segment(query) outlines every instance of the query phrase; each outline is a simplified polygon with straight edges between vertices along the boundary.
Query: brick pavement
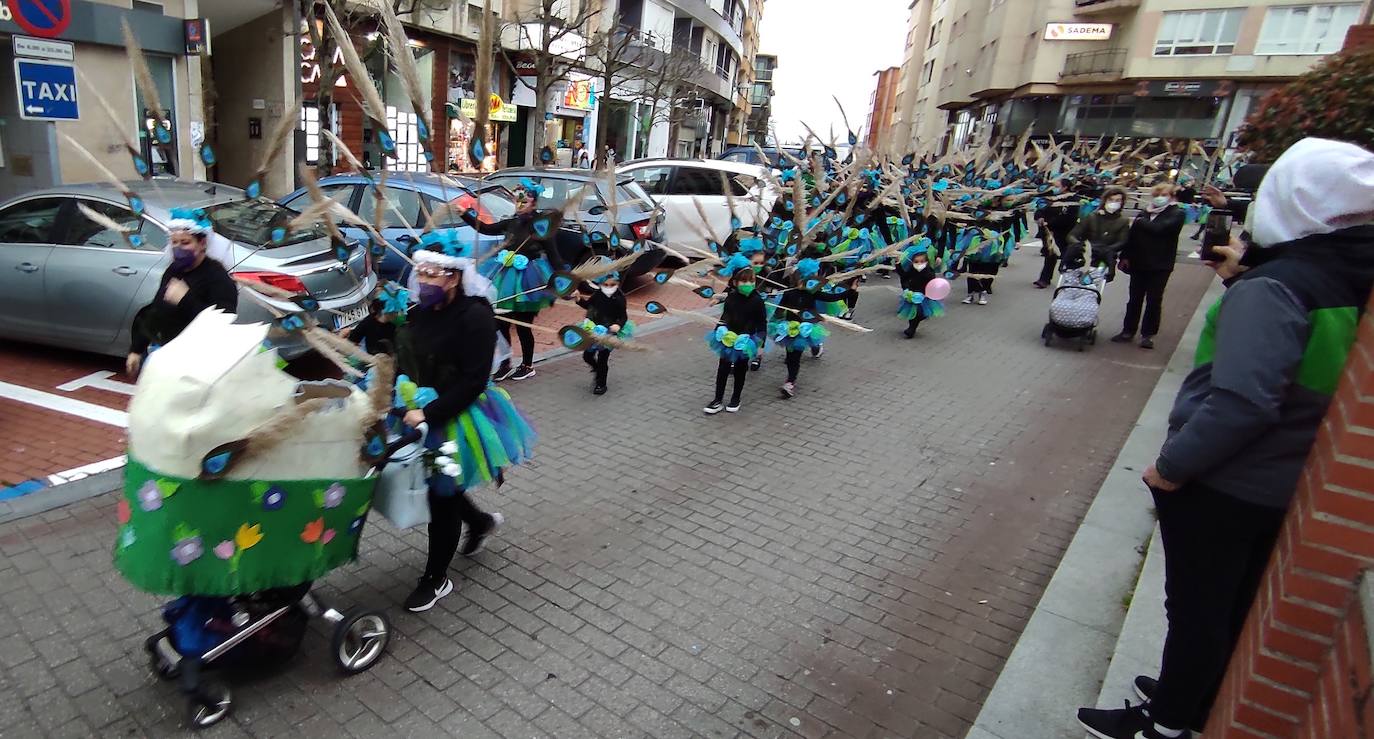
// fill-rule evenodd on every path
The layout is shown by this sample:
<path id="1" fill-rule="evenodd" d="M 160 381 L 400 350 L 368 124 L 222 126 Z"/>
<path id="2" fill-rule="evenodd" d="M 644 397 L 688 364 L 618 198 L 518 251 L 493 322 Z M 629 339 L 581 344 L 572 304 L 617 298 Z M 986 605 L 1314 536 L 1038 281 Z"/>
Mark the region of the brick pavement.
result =
<path id="1" fill-rule="evenodd" d="M 1168 291 L 1164 333 L 1155 352 L 1104 343 L 1083 352 L 1041 346 L 1038 336 L 1050 295 L 1030 288 L 1035 258 L 1023 255 L 1002 277 L 989 307 L 954 305 L 912 342 L 899 339 L 894 294 L 873 280 L 857 317 L 878 332 L 863 337 L 838 331 L 824 359 L 804 361 L 799 398 L 778 399 L 783 362 L 773 354 L 750 380 L 741 415 L 702 416 L 716 365 L 692 324 L 654 334 L 651 353 L 617 352 L 612 358 L 610 395 L 589 395 L 590 376 L 576 358 L 540 366 L 538 377 L 511 390 L 542 433 L 538 459 L 478 500 L 505 512 L 510 524 L 485 553 L 457 564 L 457 591 L 426 615 L 395 611 L 423 564 L 424 535 L 370 523 L 359 562 L 333 573 L 319 588 L 336 605 L 390 606 L 397 633 L 387 656 L 370 672 L 344 680 L 332 669 L 319 625 L 289 670 L 236 687 L 236 713 L 207 736 L 728 737 L 955 737 L 965 732 L 1174 346 L 1211 273 L 1196 265 L 1181 265 Z M 181 700 L 146 671 L 140 640 L 157 627 L 157 599 L 134 591 L 110 571 L 114 497 L 108 495 L 0 527 L 0 695 L 0 736 L 164 736 L 179 732 Z M 1108 295 L 1103 334 L 1119 324 L 1124 283 Z"/>

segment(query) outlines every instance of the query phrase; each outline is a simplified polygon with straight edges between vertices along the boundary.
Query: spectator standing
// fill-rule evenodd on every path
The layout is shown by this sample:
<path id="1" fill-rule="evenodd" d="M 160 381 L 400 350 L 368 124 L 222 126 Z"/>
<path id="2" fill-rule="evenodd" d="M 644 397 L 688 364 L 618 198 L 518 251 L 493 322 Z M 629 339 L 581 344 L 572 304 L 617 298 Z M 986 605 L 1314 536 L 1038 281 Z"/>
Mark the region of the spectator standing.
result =
<path id="1" fill-rule="evenodd" d="M 1132 222 L 1119 264 L 1130 276 L 1128 301 L 1122 331 L 1111 340 L 1120 343 L 1133 341 L 1138 328 L 1141 333 L 1140 347 L 1154 349 L 1153 339 L 1160 327 L 1164 294 L 1177 257 L 1177 243 L 1187 220 L 1183 209 L 1174 199 L 1175 187 L 1169 184 L 1154 185 L 1151 199 L 1144 211 Z"/>
<path id="2" fill-rule="evenodd" d="M 1197 348 L 1197 365 L 1183 383 L 1170 416 L 1167 442 L 1142 478 L 1153 494 L 1165 557 L 1165 587 L 1168 624 L 1159 679 L 1137 676 L 1134 686 L 1146 703 L 1116 710 L 1080 709 L 1077 718 L 1092 735 L 1109 739 L 1172 739 L 1203 728 L 1266 566 L 1304 464 L 1342 372 L 1374 280 L 1374 154 L 1351 144 L 1308 138 L 1290 147 L 1269 170 L 1251 210 L 1253 242 L 1243 262 L 1252 268 L 1237 277 L 1209 315 Z"/>

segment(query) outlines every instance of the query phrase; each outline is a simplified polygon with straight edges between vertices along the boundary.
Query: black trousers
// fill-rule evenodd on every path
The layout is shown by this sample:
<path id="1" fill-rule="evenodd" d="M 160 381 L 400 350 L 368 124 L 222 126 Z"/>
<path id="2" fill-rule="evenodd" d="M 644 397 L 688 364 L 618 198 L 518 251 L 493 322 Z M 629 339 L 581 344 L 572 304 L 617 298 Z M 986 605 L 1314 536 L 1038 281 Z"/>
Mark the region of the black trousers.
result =
<path id="1" fill-rule="evenodd" d="M 535 344 L 532 329 L 524 326 L 516 326 L 497 317 L 498 330 L 503 338 L 509 343 L 511 328 L 515 328 L 522 353 L 522 364 L 532 367 Z M 504 315 L 511 319 L 527 323 L 533 323 L 538 314 L 537 312 L 514 312 Z"/>
<path id="2" fill-rule="evenodd" d="M 736 404 L 740 401 L 743 388 L 749 372 L 749 360 L 743 359 L 733 362 L 722 357 L 718 364 L 718 370 L 716 379 L 714 400 L 723 401 L 727 381 L 732 374 L 734 379 L 733 391 L 731 397 L 731 405 Z"/>
<path id="3" fill-rule="evenodd" d="M 1048 252 L 1048 249 L 1043 258 L 1043 265 L 1039 277 L 1038 282 L 1048 285 L 1053 283 L 1055 273 L 1059 260 L 1059 256 Z"/>
<path id="4" fill-rule="evenodd" d="M 907 332 L 914 334 L 918 329 L 920 324 L 924 319 L 924 314 L 918 313 L 915 317 L 909 320 L 908 325 Z"/>
<path id="5" fill-rule="evenodd" d="M 968 278 L 967 284 L 969 294 L 984 292 L 989 292 L 992 286 L 994 277 L 998 274 L 1001 266 L 999 262 L 990 262 L 968 261 L 966 265 L 967 271 L 972 274 L 978 274 L 989 275 L 989 277 L 980 279 Z"/>
<path id="6" fill-rule="evenodd" d="M 584 351 L 583 356 L 585 362 L 593 369 L 595 376 L 596 384 L 601 385 L 605 385 L 607 380 L 609 358 L 611 351 L 604 347 L 594 347 Z"/>
<path id="7" fill-rule="evenodd" d="M 1128 335 L 1133 335 L 1139 330 L 1142 336 L 1149 337 L 1157 335 L 1160 327 L 1163 297 L 1171 274 L 1171 271 L 1150 271 L 1148 272 L 1136 272 L 1130 275 L 1128 300 L 1122 332 Z"/>
<path id="8" fill-rule="evenodd" d="M 1213 703 L 1248 612 L 1259 587 L 1286 511 L 1248 503 L 1195 483 L 1174 492 L 1153 492 L 1165 557 L 1165 604 L 1168 626 L 1158 687 L 1149 711 L 1156 722 L 1171 729 L 1202 728 Z"/>
<path id="9" fill-rule="evenodd" d="M 787 371 L 787 382 L 796 382 L 800 368 L 803 354 L 802 350 L 786 351 L 785 364 Z"/>
<path id="10" fill-rule="evenodd" d="M 426 579 L 440 581 L 446 576 L 460 540 L 463 524 L 468 524 L 469 530 L 490 525 L 493 516 L 480 510 L 462 489 L 449 496 L 437 495 L 431 486 L 428 495 L 431 518 L 428 528 L 429 538 L 429 548 L 424 575 Z"/>

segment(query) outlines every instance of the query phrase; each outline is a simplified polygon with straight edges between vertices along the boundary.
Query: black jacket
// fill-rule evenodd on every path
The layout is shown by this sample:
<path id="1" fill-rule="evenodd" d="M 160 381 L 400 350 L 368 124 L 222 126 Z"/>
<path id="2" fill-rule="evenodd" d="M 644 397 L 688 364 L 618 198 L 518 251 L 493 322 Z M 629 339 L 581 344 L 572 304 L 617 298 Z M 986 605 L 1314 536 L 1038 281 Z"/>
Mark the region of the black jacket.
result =
<path id="1" fill-rule="evenodd" d="M 237 287 L 229 273 L 220 262 L 206 257 L 197 267 L 180 274 L 168 270 L 163 273 L 159 287 L 152 301 L 135 315 L 131 331 L 132 338 L 131 353 L 146 354 L 151 343 L 164 344 L 175 338 L 205 308 L 216 307 L 231 313 L 236 312 L 238 297 Z M 177 276 L 186 282 L 189 289 L 176 306 L 162 300 L 169 281 Z"/>
<path id="2" fill-rule="evenodd" d="M 593 287 L 590 293 L 577 299 L 577 304 L 586 309 L 586 318 L 595 324 L 605 326 L 609 329 L 612 325 L 624 326 L 628 320 L 627 301 L 623 291 L 617 291 L 612 297 L 607 297 L 599 288 Z"/>
<path id="3" fill-rule="evenodd" d="M 820 321 L 820 310 L 816 304 L 820 302 L 838 302 L 844 300 L 846 296 L 844 292 L 830 293 L 825 293 L 794 287 L 783 291 L 777 302 L 780 307 L 774 309 L 773 316 L 774 320 L 816 322 Z"/>
<path id="4" fill-rule="evenodd" d="M 933 267 L 923 270 L 917 270 L 909 266 L 899 264 L 897 269 L 902 287 L 905 290 L 924 293 L 925 289 L 929 282 L 940 275 Z"/>
<path id="5" fill-rule="evenodd" d="M 768 324 L 765 300 L 757 290 L 751 295 L 746 297 L 731 288 L 728 293 L 723 305 L 723 312 L 719 323 L 737 334 L 760 334 L 766 332 Z"/>
<path id="6" fill-rule="evenodd" d="M 1061 252 L 1069 243 L 1069 235 L 1078 224 L 1078 215 L 1079 207 L 1076 203 L 1052 204 L 1040 209 L 1034 214 L 1037 222 L 1044 221 L 1057 246 Z M 1042 239 L 1045 234 L 1041 233 Z"/>
<path id="7" fill-rule="evenodd" d="M 433 430 L 445 425 L 473 403 L 488 386 L 496 344 L 496 323 L 493 309 L 486 299 L 459 294 L 450 304 L 437 309 L 411 308 L 406 323 L 398 329 L 396 337 L 396 355 L 398 370 L 420 386 L 433 388 L 439 396 L 423 408 L 426 421 Z"/>
<path id="8" fill-rule="evenodd" d="M 393 322 L 380 320 L 378 315 L 369 315 L 357 324 L 349 333 L 348 338 L 354 343 L 364 347 L 370 353 L 393 353 L 394 345 L 397 326 Z"/>
<path id="9" fill-rule="evenodd" d="M 1168 272 L 1173 270 L 1177 254 L 1178 240 L 1186 222 L 1186 214 L 1181 206 L 1173 204 L 1152 217 L 1148 212 L 1143 212 L 1134 219 L 1129 230 L 1126 244 L 1119 257 L 1127 261 L 1130 273 L 1151 272 Z"/>
<path id="10" fill-rule="evenodd" d="M 554 211 L 537 211 L 530 213 L 519 213 L 509 218 L 492 223 L 486 223 L 477 218 L 470 212 L 464 211 L 462 215 L 464 221 L 480 233 L 487 235 L 505 235 L 503 248 L 526 256 L 533 259 L 542 254 L 547 257 L 550 264 L 555 271 L 567 269 L 567 267 L 556 247 L 556 236 L 561 223 L 561 213 Z M 533 223 L 538 218 L 549 218 L 549 227 L 544 237 L 540 237 L 534 232 Z"/>

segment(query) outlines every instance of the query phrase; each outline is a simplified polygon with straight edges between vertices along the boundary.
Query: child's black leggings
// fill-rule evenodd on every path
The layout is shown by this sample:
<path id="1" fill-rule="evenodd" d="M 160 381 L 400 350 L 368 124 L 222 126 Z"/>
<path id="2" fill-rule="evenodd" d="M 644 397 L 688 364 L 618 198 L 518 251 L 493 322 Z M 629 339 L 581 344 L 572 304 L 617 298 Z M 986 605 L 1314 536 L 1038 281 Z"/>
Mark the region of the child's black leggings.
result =
<path id="1" fill-rule="evenodd" d="M 733 362 L 729 359 L 721 358 L 718 365 L 718 370 L 716 378 L 715 401 L 723 401 L 727 381 L 732 373 L 734 377 L 734 384 L 730 404 L 735 405 L 740 401 L 743 388 L 749 372 L 749 359 L 740 359 Z"/>
<path id="2" fill-rule="evenodd" d="M 787 382 L 796 382 L 801 364 L 803 353 L 801 350 L 790 350 L 786 352 L 785 364 L 787 369 Z"/>
<path id="3" fill-rule="evenodd" d="M 608 348 L 598 346 L 585 350 L 583 354 L 584 360 L 595 372 L 596 383 L 600 385 L 605 385 L 607 381 L 609 356 L 611 352 Z"/>
<path id="4" fill-rule="evenodd" d="M 497 317 L 498 332 L 509 344 L 511 328 L 515 328 L 522 353 L 522 364 L 529 366 L 532 365 L 535 345 L 532 329 L 524 326 L 514 325 Z M 537 312 L 513 312 L 504 315 L 510 319 L 528 323 L 533 323 L 538 314 Z"/>

